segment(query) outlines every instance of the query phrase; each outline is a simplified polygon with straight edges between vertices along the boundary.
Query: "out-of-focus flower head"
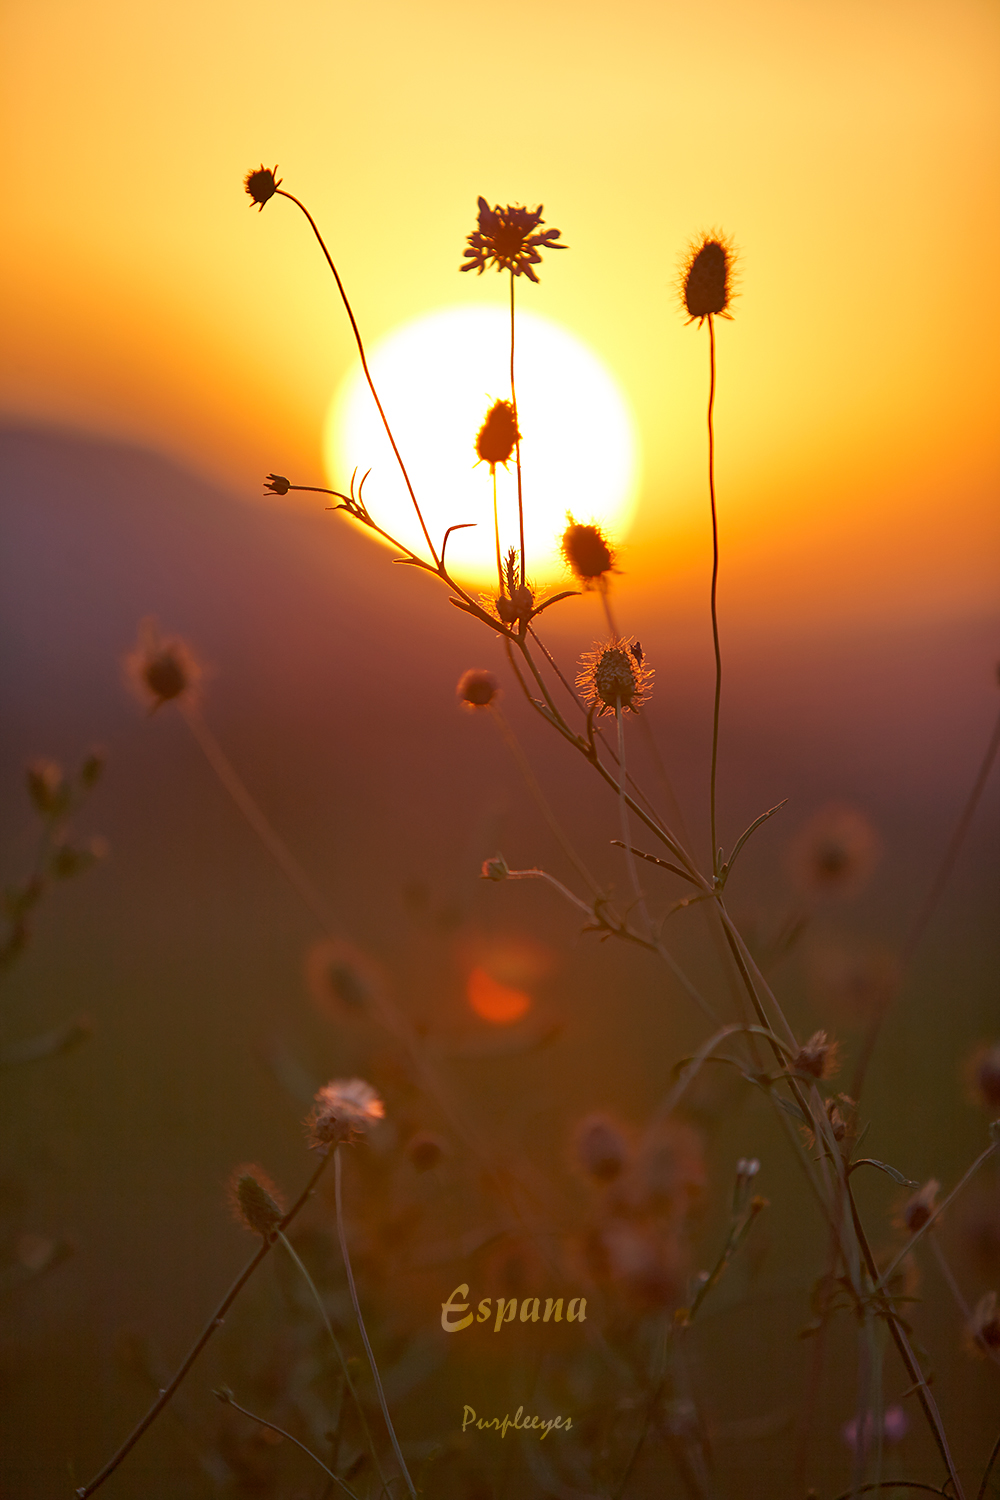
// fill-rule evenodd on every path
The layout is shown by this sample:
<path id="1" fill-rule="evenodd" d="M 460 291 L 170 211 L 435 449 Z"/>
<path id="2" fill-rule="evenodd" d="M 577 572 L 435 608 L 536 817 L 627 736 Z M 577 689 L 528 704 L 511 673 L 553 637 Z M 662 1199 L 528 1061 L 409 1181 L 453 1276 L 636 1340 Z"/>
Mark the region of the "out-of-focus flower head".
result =
<path id="1" fill-rule="evenodd" d="M 306 954 L 304 967 L 307 990 L 318 1009 L 330 1019 L 342 1021 L 345 1015 L 358 1016 L 380 998 L 383 988 L 382 976 L 376 965 L 357 947 L 343 940 L 321 939 L 310 947 Z"/>
<path id="2" fill-rule="evenodd" d="M 966 1346 L 970 1352 L 986 1358 L 992 1353 L 1000 1353 L 1000 1314 L 996 1290 L 991 1290 L 982 1296 L 966 1326 Z"/>
<path id="3" fill-rule="evenodd" d="M 598 525 L 577 523 L 571 514 L 567 514 L 567 526 L 561 539 L 561 550 L 567 565 L 585 590 L 607 586 L 608 574 L 614 570 L 615 554 L 602 530 Z"/>
<path id="4" fill-rule="evenodd" d="M 276 178 L 277 166 L 270 170 L 262 165 L 257 169 L 252 170 L 245 175 L 244 182 L 245 190 L 260 210 L 273 197 L 281 183 L 281 179 Z"/>
<path id="5" fill-rule="evenodd" d="M 463 674 L 457 685 L 456 692 L 459 699 L 466 708 L 473 710 L 487 707 L 495 700 L 499 693 L 499 683 L 494 674 L 485 669 L 470 669 Z"/>
<path id="6" fill-rule="evenodd" d="M 809 983 L 818 1008 L 825 1013 L 835 1012 L 854 1023 L 868 1024 L 886 1009 L 898 987 L 901 972 L 898 956 L 889 950 L 880 948 L 855 948 L 837 944 L 821 943 L 810 946 L 807 952 L 807 968 Z"/>
<path id="7" fill-rule="evenodd" d="M 871 875 L 881 855 L 881 841 L 867 818 L 854 808 L 832 804 L 822 809 L 802 827 L 790 846 L 789 857 L 792 870 L 798 884 L 813 897 L 825 898 L 850 897 L 863 887 Z"/>
<path id="8" fill-rule="evenodd" d="M 654 672 L 646 666 L 641 646 L 635 639 L 613 639 L 604 645 L 599 645 L 581 658 L 581 669 L 577 677 L 577 685 L 589 705 L 597 710 L 599 716 L 619 709 L 639 710 L 648 699 Z"/>
<path id="9" fill-rule="evenodd" d="M 805 1044 L 800 1048 L 792 1062 L 792 1066 L 795 1071 L 807 1074 L 818 1079 L 824 1079 L 835 1075 L 839 1067 L 839 1043 L 829 1041 L 825 1031 L 821 1030 L 813 1034 Z"/>
<path id="10" fill-rule="evenodd" d="M 480 274 L 492 263 L 499 270 L 509 270 L 514 276 L 525 275 L 534 283 L 539 281 L 532 267 L 541 263 L 540 249 L 563 249 L 568 247 L 557 243 L 561 230 L 553 229 L 537 232 L 542 222 L 542 205 L 533 211 L 514 205 L 491 207 L 481 195 L 478 199 L 478 228 L 468 236 L 462 271 L 474 269 Z"/>
<path id="11" fill-rule="evenodd" d="M 178 636 L 162 637 L 155 619 L 147 618 L 140 623 L 137 643 L 124 662 L 126 678 L 135 695 L 154 712 L 165 703 L 173 701 L 191 701 L 195 699 L 204 673 L 201 665 L 186 642 Z"/>
<path id="12" fill-rule="evenodd" d="M 489 463 L 490 471 L 494 474 L 497 463 L 506 465 L 515 451 L 516 444 L 522 436 L 518 429 L 512 402 L 500 399 L 491 405 L 477 434 L 475 445 L 478 461 Z"/>
<path id="13" fill-rule="evenodd" d="M 967 1060 L 964 1068 L 968 1091 L 974 1102 L 995 1116 L 1000 1110 L 1000 1043 L 980 1045 Z"/>
<path id="14" fill-rule="evenodd" d="M 601 1113 L 592 1113 L 581 1119 L 574 1130 L 573 1149 L 575 1160 L 587 1175 L 602 1183 L 612 1182 L 620 1176 L 631 1158 L 632 1146 L 625 1128 L 609 1116 Z"/>
<path id="15" fill-rule="evenodd" d="M 922 1187 L 905 1202 L 899 1212 L 897 1224 L 912 1234 L 923 1228 L 933 1216 L 935 1211 L 937 1195 L 940 1189 L 940 1182 L 932 1177 Z"/>
<path id="16" fill-rule="evenodd" d="M 318 1091 L 313 1108 L 306 1122 L 309 1144 L 312 1149 L 322 1150 L 341 1143 L 350 1143 L 362 1136 L 385 1115 L 384 1104 L 373 1087 L 362 1079 L 333 1080 Z"/>
<path id="17" fill-rule="evenodd" d="M 732 283 L 735 254 L 731 241 L 719 232 L 714 231 L 698 237 L 690 246 L 682 267 L 680 282 L 681 299 L 689 321 L 698 320 L 699 324 L 709 315 L 731 317 L 729 310 L 732 294 Z"/>
<path id="18" fill-rule="evenodd" d="M 235 1217 L 249 1231 L 260 1235 L 266 1239 L 275 1231 L 284 1216 L 285 1210 L 277 1189 L 266 1173 L 257 1165 L 247 1164 L 236 1168 L 229 1178 L 228 1195 Z"/>
<path id="19" fill-rule="evenodd" d="M 841 1435 L 846 1446 L 853 1452 L 867 1452 L 874 1445 L 876 1424 L 872 1411 L 867 1411 L 861 1420 L 856 1415 L 842 1426 Z M 909 1429 L 909 1421 L 902 1407 L 895 1404 L 886 1408 L 882 1416 L 882 1441 L 889 1446 L 902 1441 Z"/>
<path id="20" fill-rule="evenodd" d="M 420 1131 L 412 1136 L 406 1143 L 405 1152 L 408 1159 L 417 1171 L 424 1172 L 431 1170 L 439 1164 L 446 1153 L 446 1146 L 441 1137 L 430 1132 Z"/>

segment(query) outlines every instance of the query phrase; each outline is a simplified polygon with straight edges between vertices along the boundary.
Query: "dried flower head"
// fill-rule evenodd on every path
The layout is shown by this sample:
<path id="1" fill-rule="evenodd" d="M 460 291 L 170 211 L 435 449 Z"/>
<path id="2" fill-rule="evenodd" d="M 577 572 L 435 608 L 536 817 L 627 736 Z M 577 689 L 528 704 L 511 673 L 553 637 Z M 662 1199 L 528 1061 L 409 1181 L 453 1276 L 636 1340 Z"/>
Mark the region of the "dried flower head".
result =
<path id="1" fill-rule="evenodd" d="M 802 828 L 790 847 L 790 862 L 798 883 L 813 895 L 823 897 L 845 897 L 853 895 L 867 882 L 881 855 L 880 840 L 867 818 L 853 807 L 831 805 L 822 809 Z"/>
<path id="2" fill-rule="evenodd" d="M 264 1171 L 256 1165 L 248 1164 L 236 1168 L 230 1177 L 228 1184 L 228 1196 L 236 1219 L 249 1231 L 267 1238 L 275 1231 L 284 1216 L 285 1210 L 275 1185 Z"/>
<path id="3" fill-rule="evenodd" d="M 347 941 L 332 939 L 321 939 L 310 947 L 306 955 L 304 968 L 307 989 L 317 1008 L 328 1017 L 340 1023 L 346 1015 L 359 1016 L 382 994 L 383 982 L 379 969 L 360 949 Z"/>
<path id="4" fill-rule="evenodd" d="M 1000 1110 L 1000 1044 L 984 1044 L 976 1049 L 966 1063 L 965 1070 L 968 1089 L 973 1101 L 993 1114 Z"/>
<path id="5" fill-rule="evenodd" d="M 730 317 L 729 309 L 732 292 L 732 277 L 734 261 L 734 249 L 726 236 L 714 231 L 693 241 L 684 260 L 681 275 L 681 296 L 689 321 L 698 320 L 699 324 L 708 316 L 716 315 Z"/>
<path id="6" fill-rule="evenodd" d="M 538 278 L 531 267 L 541 262 L 540 249 L 563 249 L 568 247 L 557 242 L 561 231 L 555 228 L 536 233 L 542 221 L 542 204 L 534 212 L 515 205 L 491 207 L 481 195 L 478 199 L 478 228 L 467 237 L 468 248 L 464 252 L 465 264 L 459 268 L 463 271 L 474 269 L 480 274 L 492 263 L 499 270 L 509 270 L 515 277 L 523 274 L 537 284 Z"/>
<path id="7" fill-rule="evenodd" d="M 899 1213 L 898 1224 L 912 1234 L 923 1228 L 934 1215 L 937 1195 L 940 1189 L 940 1181 L 930 1178 L 921 1188 L 906 1201 Z"/>
<path id="8" fill-rule="evenodd" d="M 795 1056 L 792 1066 L 795 1071 L 807 1074 L 818 1079 L 828 1078 L 836 1074 L 839 1067 L 839 1043 L 829 1041 L 825 1031 L 819 1030 L 801 1047 Z"/>
<path id="9" fill-rule="evenodd" d="M 54 817 L 68 810 L 71 798 L 71 789 L 62 767 L 52 759 L 40 758 L 30 762 L 26 768 L 26 783 L 30 798 L 37 812 L 43 816 Z"/>
<path id="10" fill-rule="evenodd" d="M 979 1300 L 973 1313 L 966 1326 L 966 1343 L 970 1352 L 983 1356 L 1000 1352 L 1000 1315 L 996 1291 L 989 1291 Z"/>
<path id="11" fill-rule="evenodd" d="M 567 527 L 561 539 L 561 550 L 567 565 L 585 589 L 601 587 L 606 585 L 608 574 L 614 569 L 615 555 L 600 527 L 595 524 L 577 524 L 572 514 L 567 513 Z"/>
<path id="12" fill-rule="evenodd" d="M 190 701 L 195 698 L 204 671 L 188 645 L 180 637 L 161 637 L 155 619 L 147 618 L 141 622 L 136 646 L 124 660 L 126 678 L 138 698 L 154 712 L 166 702 L 178 700 Z"/>
<path id="13" fill-rule="evenodd" d="M 269 169 L 261 165 L 258 169 L 247 172 L 244 181 L 245 190 L 260 210 L 273 197 L 281 183 L 281 179 L 276 178 L 277 165 L 274 169 Z"/>
<path id="14" fill-rule="evenodd" d="M 291 487 L 290 482 L 285 476 L 269 473 L 265 479 L 265 493 L 272 493 L 281 496 L 286 495 Z"/>
<path id="15" fill-rule="evenodd" d="M 359 1078 L 343 1080 L 334 1080 L 323 1086 L 316 1095 L 314 1106 L 306 1122 L 309 1144 L 312 1149 L 323 1149 L 343 1142 L 349 1144 L 362 1135 L 385 1115 L 384 1104 L 372 1086 Z"/>
<path id="16" fill-rule="evenodd" d="M 522 436 L 518 429 L 512 402 L 500 399 L 495 401 L 489 409 L 476 437 L 475 447 L 478 460 L 489 464 L 491 473 L 495 473 L 496 464 L 507 464 Z"/>
<path id="17" fill-rule="evenodd" d="M 485 669 L 470 669 L 463 674 L 456 687 L 457 695 L 465 707 L 473 710 L 490 706 L 499 693 L 499 684 L 495 675 Z"/>
<path id="18" fill-rule="evenodd" d="M 611 1182 L 620 1176 L 631 1156 L 631 1146 L 624 1128 L 607 1115 L 596 1113 L 587 1116 L 579 1121 L 574 1133 L 573 1147 L 576 1160 L 585 1173 L 599 1182 Z"/>
<path id="19" fill-rule="evenodd" d="M 653 673 L 645 664 L 641 646 L 633 639 L 614 639 L 581 657 L 582 667 L 577 678 L 577 685 L 591 708 L 597 707 L 599 716 L 620 709 L 639 710 L 648 699 Z"/>
<path id="20" fill-rule="evenodd" d="M 486 859 L 481 866 L 481 878 L 496 882 L 506 880 L 510 872 L 509 867 L 502 854 Z"/>

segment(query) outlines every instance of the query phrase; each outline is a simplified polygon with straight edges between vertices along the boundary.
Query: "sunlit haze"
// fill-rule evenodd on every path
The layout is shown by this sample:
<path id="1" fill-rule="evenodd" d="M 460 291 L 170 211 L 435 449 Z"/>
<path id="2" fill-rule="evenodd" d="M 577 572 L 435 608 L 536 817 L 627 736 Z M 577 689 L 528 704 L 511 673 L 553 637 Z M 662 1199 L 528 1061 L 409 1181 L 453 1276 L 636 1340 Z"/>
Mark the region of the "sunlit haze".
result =
<path id="1" fill-rule="evenodd" d="M 509 318 L 502 308 L 487 306 L 443 309 L 398 330 L 380 342 L 370 356 L 370 369 L 436 546 L 449 526 L 472 522 L 474 528 L 455 532 L 448 543 L 448 565 L 456 576 L 487 585 L 497 577 L 490 466 L 476 461 L 475 438 L 491 403 L 509 397 Z M 633 421 L 618 386 L 591 351 L 564 329 L 527 312 L 517 322 L 515 373 L 522 460 L 527 573 L 537 583 L 547 583 L 564 571 L 557 546 L 569 511 L 579 520 L 599 520 L 616 540 L 624 539 L 631 520 L 636 490 L 637 460 Z M 332 403 L 326 429 L 325 458 L 330 486 L 346 491 L 353 471 L 370 471 L 363 499 L 384 529 L 420 555 L 428 556 L 419 523 L 359 363 L 346 377 Z M 516 464 L 496 469 L 501 553 L 518 544 Z"/>

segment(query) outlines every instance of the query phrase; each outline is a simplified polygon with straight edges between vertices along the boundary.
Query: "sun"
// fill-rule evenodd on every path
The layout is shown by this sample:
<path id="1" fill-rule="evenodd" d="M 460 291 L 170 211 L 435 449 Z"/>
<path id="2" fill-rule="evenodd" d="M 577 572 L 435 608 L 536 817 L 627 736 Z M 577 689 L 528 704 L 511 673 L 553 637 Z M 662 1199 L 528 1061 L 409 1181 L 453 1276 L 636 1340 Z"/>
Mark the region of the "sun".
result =
<path id="1" fill-rule="evenodd" d="M 368 363 L 436 547 L 449 527 L 472 522 L 475 528 L 453 532 L 446 551 L 449 570 L 464 583 L 496 584 L 492 481 L 488 464 L 476 462 L 475 437 L 493 400 L 509 398 L 509 313 L 495 304 L 442 309 L 398 328 L 372 347 Z M 566 577 L 558 545 L 570 511 L 578 521 L 598 521 L 620 545 L 634 515 L 639 477 L 639 456 L 635 422 L 623 391 L 593 351 L 559 325 L 530 313 L 517 313 L 515 379 L 521 444 L 527 576 L 536 586 Z M 423 557 L 428 555 L 420 527 L 359 363 L 344 379 L 331 401 L 324 436 L 325 465 L 330 486 L 345 491 L 356 468 L 359 478 L 370 469 L 363 496 L 376 522 Z M 518 544 L 516 467 L 513 460 L 496 471 L 502 551 Z"/>

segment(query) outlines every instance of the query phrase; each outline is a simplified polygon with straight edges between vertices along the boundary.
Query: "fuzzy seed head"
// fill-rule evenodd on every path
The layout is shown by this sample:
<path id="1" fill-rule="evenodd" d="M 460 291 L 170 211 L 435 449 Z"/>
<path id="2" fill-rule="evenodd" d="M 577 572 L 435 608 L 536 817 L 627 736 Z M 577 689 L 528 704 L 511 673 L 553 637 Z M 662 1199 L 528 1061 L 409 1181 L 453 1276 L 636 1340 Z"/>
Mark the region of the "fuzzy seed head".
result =
<path id="1" fill-rule="evenodd" d="M 247 173 L 244 180 L 245 190 L 261 211 L 266 202 L 274 195 L 280 185 L 281 179 L 276 178 L 277 167 L 269 169 L 262 166 Z"/>
<path id="2" fill-rule="evenodd" d="M 731 284 L 734 255 L 731 244 L 724 236 L 714 233 L 702 236 L 691 245 L 682 272 L 682 300 L 689 319 L 702 321 L 706 316 L 728 314 L 732 289 Z"/>
<path id="3" fill-rule="evenodd" d="M 596 707 L 599 715 L 626 709 L 637 712 L 648 699 L 653 673 L 646 665 L 641 648 L 636 640 L 613 640 L 583 656 L 581 670 L 577 678 L 577 685 L 592 708 Z"/>
<path id="4" fill-rule="evenodd" d="M 605 583 L 607 574 L 613 570 L 615 556 L 601 528 L 595 524 L 581 524 L 576 522 L 572 515 L 567 514 L 568 523 L 561 540 L 561 550 L 568 566 L 585 589 L 598 587 Z"/>
<path id="5" fill-rule="evenodd" d="M 847 898 L 857 893 L 871 876 L 881 855 L 881 842 L 870 822 L 861 812 L 853 808 L 834 804 L 822 809 L 799 831 L 789 851 L 793 873 L 799 885 L 808 893 L 819 898 Z"/>
<path id="6" fill-rule="evenodd" d="M 284 1216 L 285 1211 L 273 1182 L 256 1164 L 237 1167 L 229 1179 L 228 1192 L 230 1202 L 237 1220 L 249 1231 L 260 1235 L 266 1239 L 275 1231 Z"/>
<path id="7" fill-rule="evenodd" d="M 490 407 L 476 437 L 475 447 L 478 459 L 489 464 L 492 474 L 497 464 L 506 464 L 514 453 L 516 445 L 522 436 L 518 430 L 512 402 L 505 400 L 497 400 Z"/>
<path id="8" fill-rule="evenodd" d="M 127 680 L 134 693 L 153 712 L 167 702 L 194 699 L 203 675 L 203 668 L 185 641 L 178 637 L 161 637 L 155 620 L 147 618 L 140 624 L 138 640 L 132 652 L 126 657 L 124 665 Z"/>
<path id="9" fill-rule="evenodd" d="M 316 1093 L 314 1106 L 306 1122 L 309 1145 L 312 1149 L 325 1150 L 330 1146 L 345 1143 L 349 1144 L 366 1133 L 371 1126 L 383 1118 L 385 1113 L 384 1104 L 372 1086 L 362 1079 L 333 1080 Z"/>
<path id="10" fill-rule="evenodd" d="M 499 684 L 495 675 L 485 669 L 470 669 L 463 674 L 457 685 L 457 695 L 464 706 L 471 710 L 488 707 L 499 694 Z"/>

